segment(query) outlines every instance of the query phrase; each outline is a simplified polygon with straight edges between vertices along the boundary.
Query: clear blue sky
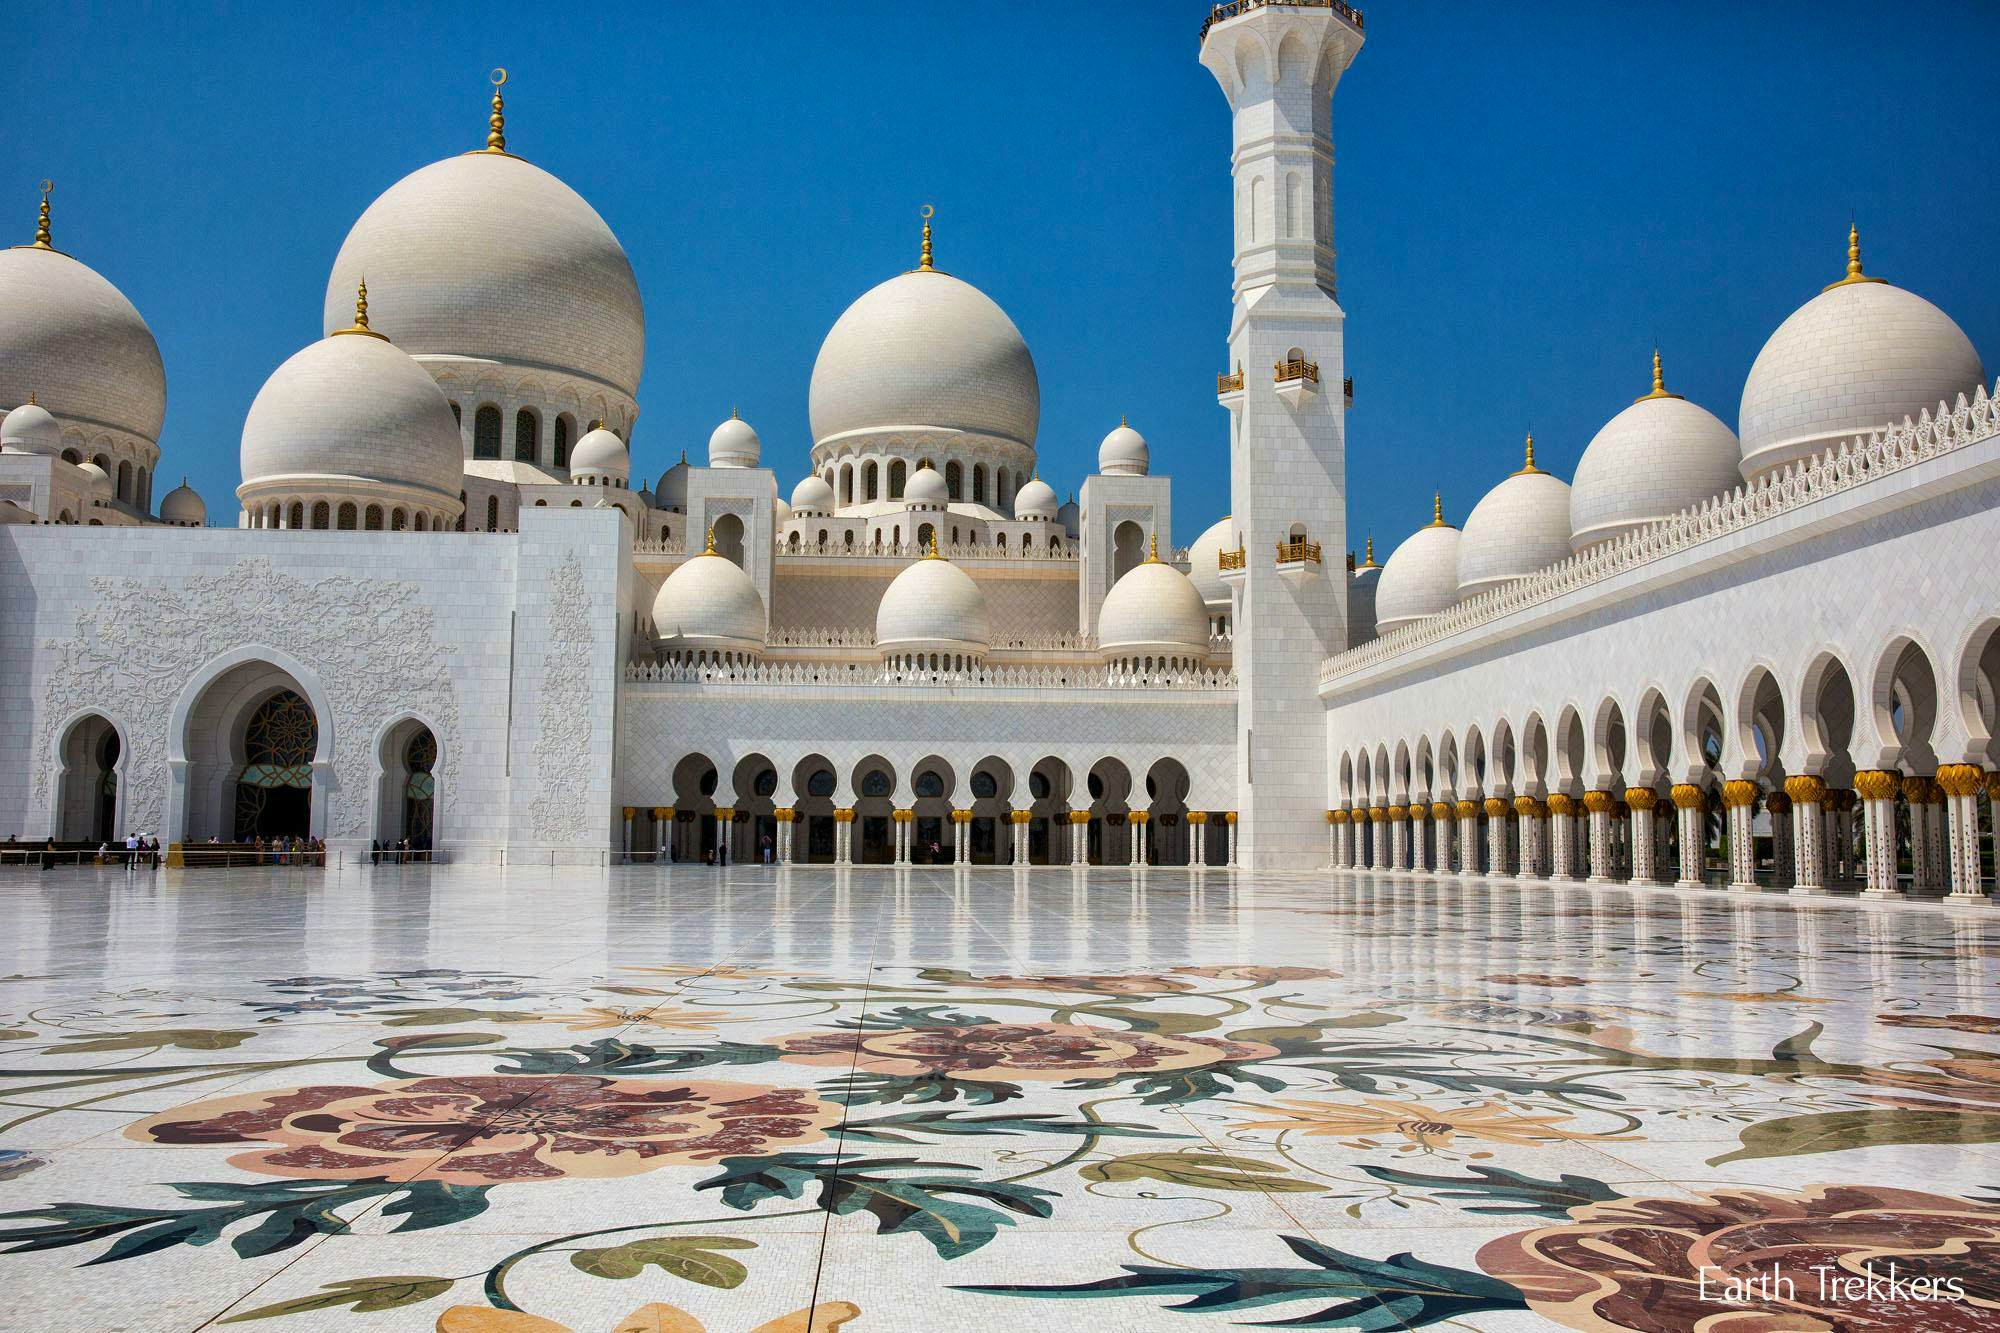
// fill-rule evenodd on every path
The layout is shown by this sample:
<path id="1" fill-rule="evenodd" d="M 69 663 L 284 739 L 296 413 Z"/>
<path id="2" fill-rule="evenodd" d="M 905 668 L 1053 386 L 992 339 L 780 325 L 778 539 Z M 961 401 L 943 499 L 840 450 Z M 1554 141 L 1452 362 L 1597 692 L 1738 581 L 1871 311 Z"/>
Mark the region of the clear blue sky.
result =
<path id="1" fill-rule="evenodd" d="M 413 168 L 483 143 L 487 68 L 509 66 L 509 146 L 567 180 L 601 211 L 631 255 L 645 299 L 648 340 L 636 465 L 651 477 L 738 404 L 787 491 L 806 466 L 808 373 L 825 330 L 866 287 L 914 264 L 918 204 L 937 204 L 939 264 L 988 290 L 1025 332 L 1042 377 L 1042 475 L 1071 489 L 1122 412 L 1150 438 L 1155 468 L 1175 476 L 1181 543 L 1226 510 L 1226 422 L 1212 395 L 1229 319 L 1229 125 L 1222 95 L 1195 59 L 1204 3 L 715 3 L 666 6 L 36 5 L 12 13 L 11 95 L 0 145 L 0 237 L 30 240 L 37 179 L 56 177 L 58 242 L 120 285 L 155 329 L 169 374 L 160 488 L 187 472 L 218 514 L 232 511 L 241 421 L 264 376 L 317 333 L 326 273 L 346 229 L 374 197 Z M 1452 3 L 1384 0 L 1368 7 L 1368 43 L 1336 97 L 1336 227 L 1356 405 L 1349 419 L 1350 533 L 1388 548 L 1427 518 L 1434 483 L 1454 520 L 1517 462 L 1521 433 L 1532 423 L 1543 463 L 1566 474 L 1597 427 L 1644 389 L 1653 340 L 1664 345 L 1670 382 L 1734 426 L 1743 379 L 1760 344 L 1787 314 L 1841 273 L 1849 212 L 1862 222 L 1869 269 L 1943 305 L 2000 371 L 2000 108 L 1990 62 L 2000 43 L 2000 3 Z"/>

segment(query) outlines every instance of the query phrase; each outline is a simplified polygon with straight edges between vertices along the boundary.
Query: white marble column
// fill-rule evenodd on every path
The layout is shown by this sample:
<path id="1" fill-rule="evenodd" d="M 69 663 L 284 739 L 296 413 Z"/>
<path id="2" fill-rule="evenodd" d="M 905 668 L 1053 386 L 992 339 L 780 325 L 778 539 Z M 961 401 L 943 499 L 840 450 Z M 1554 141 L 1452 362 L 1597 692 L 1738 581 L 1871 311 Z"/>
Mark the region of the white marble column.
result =
<path id="1" fill-rule="evenodd" d="M 1388 809 L 1389 820 L 1390 870 L 1401 871 L 1410 865 L 1410 827 L 1406 806 L 1396 805 Z"/>
<path id="2" fill-rule="evenodd" d="M 1613 844 L 1611 824 L 1614 799 L 1609 791 L 1593 790 L 1584 793 L 1583 799 L 1588 821 L 1589 867 L 1587 881 L 1596 884 L 1607 884 L 1613 882 Z"/>
<path id="3" fill-rule="evenodd" d="M 1821 803 L 1826 791 L 1824 779 L 1810 775 L 1797 775 L 1786 779 L 1785 792 L 1791 803 L 1791 846 L 1793 866 L 1791 892 L 1805 894 L 1824 891 L 1829 881 L 1823 825 L 1825 812 Z"/>
<path id="4" fill-rule="evenodd" d="M 1730 857 L 1730 874 L 1729 887 L 1734 890 L 1751 891 L 1757 888 L 1755 873 L 1755 851 L 1753 825 L 1758 789 L 1755 783 L 1742 780 L 1731 780 L 1725 784 L 1723 797 Z"/>
<path id="5" fill-rule="evenodd" d="M 1704 819 L 1706 808 L 1706 794 L 1700 787 L 1690 784 L 1676 784 L 1670 794 L 1676 808 L 1679 855 L 1681 866 L 1678 888 L 1704 888 Z"/>
<path id="6" fill-rule="evenodd" d="M 1455 807 L 1459 822 L 1460 874 L 1470 876 L 1479 874 L 1480 842 L 1478 827 L 1479 803 L 1471 800 L 1460 800 Z"/>
<path id="7" fill-rule="evenodd" d="M 1331 868 L 1339 868 L 1339 838 L 1341 822 L 1335 817 L 1341 813 L 1330 808 L 1326 813 L 1327 837 L 1327 865 Z"/>
<path id="8" fill-rule="evenodd" d="M 1237 830 L 1238 814 L 1234 810 L 1224 814 L 1227 833 L 1227 867 L 1236 868 L 1238 864 L 1237 853 Z"/>
<path id="9" fill-rule="evenodd" d="M 1948 873 L 1944 833 L 1944 792 L 1933 778 L 1905 777 L 1901 785 L 1910 816 L 1912 851 L 1912 892 L 1926 895 L 1940 893 L 1948 883 Z"/>
<path id="10" fill-rule="evenodd" d="M 1977 765 L 1955 764 L 1939 767 L 1937 781 L 1945 796 L 1948 825 L 1946 856 L 1950 886 L 1950 900 L 1956 903 L 1986 902 L 1982 874 L 1978 796 L 1985 786 L 1985 775 Z"/>
<path id="11" fill-rule="evenodd" d="M 1190 865 L 1197 869 L 1205 867 L 1208 852 L 1207 839 L 1207 826 L 1209 817 L 1207 811 L 1190 811 L 1187 817 L 1189 827 Z"/>
<path id="12" fill-rule="evenodd" d="M 786 807 L 775 811 L 778 831 L 776 852 L 779 863 L 788 866 L 793 864 L 793 839 L 796 823 L 796 812 L 794 808 Z"/>
<path id="13" fill-rule="evenodd" d="M 1862 804 L 1864 824 L 1865 896 L 1883 898 L 1896 896 L 1899 890 L 1895 809 L 1895 796 L 1901 785 L 1900 775 L 1892 771 L 1862 770 L 1855 775 L 1855 789 Z"/>
<path id="14" fill-rule="evenodd" d="M 1550 793 L 1547 804 L 1550 812 L 1551 844 L 1550 867 L 1551 878 L 1565 880 L 1575 878 L 1572 856 L 1575 845 L 1573 825 L 1576 807 L 1576 799 L 1565 793 Z"/>
<path id="15" fill-rule="evenodd" d="M 961 866 L 970 865 L 970 823 L 972 816 L 971 810 L 954 810 L 953 814 L 954 834 L 954 863 Z"/>
<path id="16" fill-rule="evenodd" d="M 1428 805 L 1423 803 L 1413 803 L 1408 807 L 1409 821 L 1410 868 L 1413 873 L 1423 874 L 1430 870 L 1428 840 L 1426 836 L 1426 818 L 1428 814 Z"/>
<path id="17" fill-rule="evenodd" d="M 1517 851 L 1518 863 L 1517 874 L 1524 879 L 1545 877 L 1544 850 L 1546 830 L 1545 816 L 1547 807 L 1540 801 L 1530 795 L 1515 798 L 1519 843 Z"/>
<path id="18" fill-rule="evenodd" d="M 622 807 L 622 820 L 623 842 L 622 850 L 624 860 L 629 863 L 632 855 L 634 821 L 637 813 L 635 807 Z"/>
<path id="19" fill-rule="evenodd" d="M 1658 793 L 1650 787 L 1633 787 L 1626 790 L 1625 799 L 1630 815 L 1631 878 L 1634 883 L 1654 883 L 1659 879 L 1655 851 L 1656 839 L 1655 824 Z"/>
<path id="20" fill-rule="evenodd" d="M 835 809 L 835 865 L 846 866 L 852 865 L 852 832 L 854 812 L 851 808 Z"/>
<path id="21" fill-rule="evenodd" d="M 1503 878 L 1509 873 L 1508 825 L 1510 821 L 1511 803 L 1507 800 L 1495 797 L 1487 800 L 1484 807 L 1488 817 L 1486 874 L 1490 878 Z"/>
<path id="22" fill-rule="evenodd" d="M 1772 882 L 1774 886 L 1789 888 L 1795 879 L 1796 863 L 1793 834 L 1792 800 L 1784 790 L 1770 792 L 1765 798 L 1765 807 L 1770 816 L 1773 852 Z"/>
<path id="23" fill-rule="evenodd" d="M 1431 825 L 1434 846 L 1432 860 L 1433 873 L 1442 875 L 1451 871 L 1453 835 L 1455 830 L 1455 812 L 1453 804 L 1443 801 L 1433 802 L 1431 809 Z"/>
<path id="24" fill-rule="evenodd" d="M 1072 866 L 1085 866 L 1087 862 L 1087 849 L 1088 810 L 1072 810 L 1069 817 L 1070 858 Z"/>

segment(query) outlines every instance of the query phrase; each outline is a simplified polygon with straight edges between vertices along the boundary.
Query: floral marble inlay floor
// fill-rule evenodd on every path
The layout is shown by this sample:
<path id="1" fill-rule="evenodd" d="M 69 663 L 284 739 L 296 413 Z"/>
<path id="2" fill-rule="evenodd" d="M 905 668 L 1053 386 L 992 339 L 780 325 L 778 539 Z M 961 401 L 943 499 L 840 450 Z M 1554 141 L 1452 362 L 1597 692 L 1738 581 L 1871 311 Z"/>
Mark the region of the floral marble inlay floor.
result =
<path id="1" fill-rule="evenodd" d="M 379 1329 L 490 1333 L 989 1328 L 1225 1328 L 1997 1329 L 2000 1318 L 2000 916 L 1726 895 L 1276 875 L 620 868 L 608 871 L 427 868 L 141 874 L 83 871 L 0 875 L 0 1245 L 7 1326 L 42 1330 Z"/>

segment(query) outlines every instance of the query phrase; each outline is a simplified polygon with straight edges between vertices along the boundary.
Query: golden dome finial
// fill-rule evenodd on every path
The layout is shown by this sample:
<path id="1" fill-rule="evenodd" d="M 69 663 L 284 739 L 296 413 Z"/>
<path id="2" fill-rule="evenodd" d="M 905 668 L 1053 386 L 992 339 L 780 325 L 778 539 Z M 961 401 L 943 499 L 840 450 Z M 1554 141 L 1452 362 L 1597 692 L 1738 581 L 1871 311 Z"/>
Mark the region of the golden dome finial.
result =
<path id="1" fill-rule="evenodd" d="M 506 153 L 504 102 L 500 89 L 507 82 L 508 74 L 504 67 L 496 67 L 489 75 L 493 90 L 489 120 L 489 131 L 484 152 L 500 154 Z"/>
<path id="2" fill-rule="evenodd" d="M 1857 224 L 1851 221 L 1848 242 L 1848 253 L 1846 275 L 1840 280 L 1825 287 L 1822 291 L 1829 291 L 1841 286 L 1863 283 L 1882 283 L 1884 279 L 1867 276 L 1863 270 L 1860 241 Z"/>
<path id="3" fill-rule="evenodd" d="M 1538 474 L 1541 470 L 1537 466 L 1535 460 L 1533 435 L 1531 431 L 1526 435 L 1525 448 L 1525 458 L 1524 465 L 1514 475 Z"/>
<path id="4" fill-rule="evenodd" d="M 1667 391 L 1664 384 L 1661 353 L 1656 345 L 1653 352 L 1652 365 L 1652 387 L 1649 393 L 1638 398 L 1634 402 L 1642 402 L 1660 399 L 1678 399 L 1683 396 Z"/>
<path id="5" fill-rule="evenodd" d="M 355 321 L 351 326 L 335 331 L 335 336 L 344 335 L 360 335 L 387 341 L 387 336 L 371 329 L 369 325 L 367 290 L 364 277 L 358 282 L 355 309 Z"/>
<path id="6" fill-rule="evenodd" d="M 706 545 L 703 554 L 708 555 L 717 555 L 715 544 L 715 528 L 711 525 L 707 528 Z"/>
<path id="7" fill-rule="evenodd" d="M 1435 527 L 1446 527 L 1442 514 L 1441 491 L 1436 491 L 1434 495 L 1434 505 L 1433 520 L 1430 526 Z"/>
<path id="8" fill-rule="evenodd" d="M 932 219 L 935 213 L 934 205 L 926 203 L 920 210 L 920 215 L 923 220 L 920 256 L 918 271 L 927 272 L 935 271 L 933 263 Z"/>
<path id="9" fill-rule="evenodd" d="M 1365 539 L 1363 568 L 1369 569 L 1378 568 L 1374 554 L 1372 534 Z"/>
<path id="10" fill-rule="evenodd" d="M 934 526 L 930 531 L 929 537 L 927 559 L 941 559 L 936 530 Z"/>
<path id="11" fill-rule="evenodd" d="M 1160 563 L 1156 528 L 1149 536 L 1149 553 L 1147 563 Z"/>
<path id="12" fill-rule="evenodd" d="M 38 405 L 36 392 L 31 389 L 27 401 L 28 405 Z"/>
<path id="13" fill-rule="evenodd" d="M 53 190 L 53 181 L 45 178 L 40 184 L 41 192 L 37 227 L 32 248 L 52 249 L 50 206 L 49 200 Z"/>

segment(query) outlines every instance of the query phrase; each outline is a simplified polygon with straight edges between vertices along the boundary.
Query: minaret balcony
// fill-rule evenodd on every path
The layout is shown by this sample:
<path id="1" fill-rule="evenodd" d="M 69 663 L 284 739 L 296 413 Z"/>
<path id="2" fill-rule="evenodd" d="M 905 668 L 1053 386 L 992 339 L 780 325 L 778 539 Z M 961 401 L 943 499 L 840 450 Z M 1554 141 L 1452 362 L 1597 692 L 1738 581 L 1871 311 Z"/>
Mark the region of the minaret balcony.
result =
<path id="1" fill-rule="evenodd" d="M 1223 550 L 1218 553 L 1218 574 L 1223 582 L 1234 585 L 1242 582 L 1247 574 L 1247 550 L 1240 546 L 1235 551 Z"/>
<path id="2" fill-rule="evenodd" d="M 1278 396 L 1295 410 L 1318 393 L 1320 385 L 1319 366 L 1316 362 L 1302 358 L 1292 358 L 1274 364 L 1274 382 Z"/>
<path id="3" fill-rule="evenodd" d="M 1276 543 L 1276 566 L 1280 575 L 1296 585 L 1320 575 L 1322 563 L 1322 544 L 1302 539 Z"/>
<path id="4" fill-rule="evenodd" d="M 1240 368 L 1233 373 L 1217 375 L 1217 396 L 1219 404 L 1234 409 L 1241 404 L 1245 388 L 1246 376 Z"/>

